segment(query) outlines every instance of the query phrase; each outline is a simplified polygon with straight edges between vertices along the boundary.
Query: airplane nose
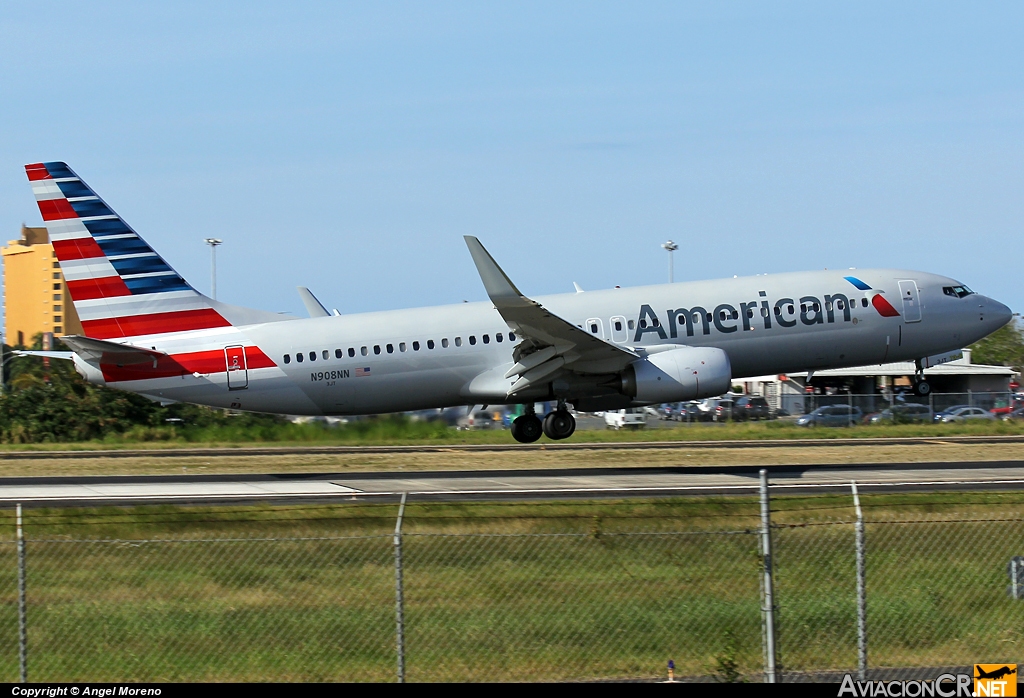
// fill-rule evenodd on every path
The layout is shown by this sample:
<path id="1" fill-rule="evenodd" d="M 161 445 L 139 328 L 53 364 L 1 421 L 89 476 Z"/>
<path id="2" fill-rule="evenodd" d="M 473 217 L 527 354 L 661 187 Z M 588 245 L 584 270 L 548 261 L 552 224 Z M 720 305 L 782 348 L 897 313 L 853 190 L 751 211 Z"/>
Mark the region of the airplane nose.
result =
<path id="1" fill-rule="evenodd" d="M 982 310 L 984 319 L 994 330 L 1002 327 L 1012 320 L 1013 315 L 1008 306 L 988 297 L 984 297 L 981 310 Z"/>

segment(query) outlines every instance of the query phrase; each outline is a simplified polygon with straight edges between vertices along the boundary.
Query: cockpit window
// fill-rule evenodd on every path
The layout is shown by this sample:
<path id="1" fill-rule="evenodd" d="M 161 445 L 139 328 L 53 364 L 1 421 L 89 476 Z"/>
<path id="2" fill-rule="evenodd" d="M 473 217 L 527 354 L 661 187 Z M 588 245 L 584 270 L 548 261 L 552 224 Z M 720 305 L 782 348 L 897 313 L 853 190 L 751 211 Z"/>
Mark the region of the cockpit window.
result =
<path id="1" fill-rule="evenodd" d="M 972 290 L 965 286 L 959 285 L 961 286 L 943 287 L 943 293 L 946 295 L 959 298 L 965 297 L 974 293 Z"/>

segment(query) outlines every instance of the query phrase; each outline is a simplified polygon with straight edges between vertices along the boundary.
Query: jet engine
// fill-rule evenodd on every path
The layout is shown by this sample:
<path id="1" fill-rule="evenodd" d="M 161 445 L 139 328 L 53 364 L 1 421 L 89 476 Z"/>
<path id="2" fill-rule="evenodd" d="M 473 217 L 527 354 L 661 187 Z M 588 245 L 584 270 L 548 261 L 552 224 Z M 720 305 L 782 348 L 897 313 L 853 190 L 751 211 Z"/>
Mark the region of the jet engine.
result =
<path id="1" fill-rule="evenodd" d="M 648 354 L 645 358 L 633 362 L 622 374 L 622 391 L 637 402 L 649 404 L 691 400 L 720 395 L 728 391 L 731 386 L 731 365 L 727 354 L 719 348 L 689 347 L 683 346 Z"/>

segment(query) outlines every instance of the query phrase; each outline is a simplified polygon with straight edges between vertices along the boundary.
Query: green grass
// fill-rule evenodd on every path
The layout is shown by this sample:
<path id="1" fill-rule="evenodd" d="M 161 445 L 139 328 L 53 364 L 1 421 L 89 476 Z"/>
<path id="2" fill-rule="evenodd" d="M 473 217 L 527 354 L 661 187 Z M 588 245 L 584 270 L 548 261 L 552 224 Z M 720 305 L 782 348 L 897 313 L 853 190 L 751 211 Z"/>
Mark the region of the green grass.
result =
<path id="1" fill-rule="evenodd" d="M 313 506 L 159 507 L 28 510 L 29 678 L 36 681 L 285 680 L 392 680 L 394 673 L 394 506 L 351 503 Z M 408 679 L 413 680 L 545 680 L 658 677 L 671 657 L 681 675 L 709 675 L 726 660 L 735 661 L 741 674 L 757 678 L 761 667 L 757 501 L 725 497 L 627 501 L 433 504 L 409 504 L 403 542 Z M 870 659 L 872 666 L 932 666 L 1022 660 L 1024 603 L 1006 597 L 1006 562 L 1024 549 L 1024 493 L 865 495 L 867 519 Z M 849 496 L 779 497 L 773 503 L 780 662 L 789 671 L 847 670 L 856 666 L 852 507 Z M 17 679 L 15 554 L 9 512 L 2 514 L 0 531 L 0 681 Z"/>
<path id="2" fill-rule="evenodd" d="M 66 443 L 0 444 L 2 450 L 82 450 L 136 448 L 176 448 L 197 446 L 236 447 L 251 445 L 425 445 L 504 444 L 513 442 L 507 430 L 461 431 L 436 422 L 412 422 L 401 419 L 383 418 L 360 421 L 334 427 L 317 424 L 296 424 L 286 423 L 232 427 L 220 425 L 201 428 L 159 427 L 136 427 L 101 440 Z M 858 426 L 851 428 L 801 428 L 788 421 L 682 425 L 674 427 L 631 431 L 579 431 L 572 437 L 571 442 L 618 443 L 663 441 L 699 441 L 793 439 L 820 439 L 824 441 L 846 438 L 983 436 L 1024 434 L 1024 424 L 1017 422 L 996 422 L 957 424 L 918 424 Z M 539 443 L 552 443 L 545 436 Z"/>

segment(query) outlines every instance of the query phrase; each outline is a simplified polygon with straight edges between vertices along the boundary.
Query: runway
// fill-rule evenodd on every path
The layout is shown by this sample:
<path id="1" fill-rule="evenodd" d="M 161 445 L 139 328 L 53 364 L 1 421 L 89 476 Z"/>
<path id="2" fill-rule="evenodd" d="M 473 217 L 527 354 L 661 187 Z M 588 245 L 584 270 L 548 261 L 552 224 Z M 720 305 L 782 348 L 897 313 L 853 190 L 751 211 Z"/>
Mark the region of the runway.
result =
<path id="1" fill-rule="evenodd" d="M 719 495 L 745 495 L 757 491 L 760 467 L 752 466 L 714 467 L 618 468 L 400 473 L 250 475 L 0 478 L 0 504 L 22 503 L 31 506 L 83 506 L 164 503 L 193 504 L 324 501 L 391 501 L 403 494 L 425 501 L 444 501 Z M 796 466 L 767 466 L 772 490 L 780 495 L 843 491 L 855 480 L 862 491 L 1024 490 L 1024 461 L 990 461 L 965 463 L 926 463 Z"/>

